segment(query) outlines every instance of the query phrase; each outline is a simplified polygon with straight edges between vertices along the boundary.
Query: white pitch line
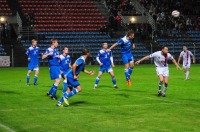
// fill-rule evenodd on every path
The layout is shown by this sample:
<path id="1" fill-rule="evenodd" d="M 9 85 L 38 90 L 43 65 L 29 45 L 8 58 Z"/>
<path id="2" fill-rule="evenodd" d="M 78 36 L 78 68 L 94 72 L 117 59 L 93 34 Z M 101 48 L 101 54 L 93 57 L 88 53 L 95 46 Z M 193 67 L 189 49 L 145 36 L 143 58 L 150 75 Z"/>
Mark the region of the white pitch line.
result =
<path id="1" fill-rule="evenodd" d="M 16 131 L 12 129 L 7 126 L 4 125 L 0 123 L 0 127 L 4 129 L 9 132 L 16 132 Z"/>

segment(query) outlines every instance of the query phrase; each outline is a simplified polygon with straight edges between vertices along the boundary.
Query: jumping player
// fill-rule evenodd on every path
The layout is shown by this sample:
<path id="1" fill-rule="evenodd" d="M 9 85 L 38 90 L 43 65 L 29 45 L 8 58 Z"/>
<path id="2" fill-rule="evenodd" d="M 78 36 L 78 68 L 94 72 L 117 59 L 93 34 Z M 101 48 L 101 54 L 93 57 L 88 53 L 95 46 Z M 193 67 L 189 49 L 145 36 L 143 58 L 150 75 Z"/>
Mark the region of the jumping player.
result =
<path id="1" fill-rule="evenodd" d="M 59 51 L 56 49 L 58 45 L 58 40 L 56 39 L 51 39 L 51 47 L 48 48 L 42 57 L 42 59 L 44 59 L 48 57 L 49 66 L 50 76 L 52 80 L 55 80 L 55 82 L 48 92 L 47 91 L 47 96 L 50 96 L 53 100 L 57 100 L 56 94 L 58 86 L 61 80 L 61 73 L 59 64 L 60 60 L 60 58 Z"/>
<path id="2" fill-rule="evenodd" d="M 32 42 L 32 46 L 31 46 L 27 49 L 26 53 L 28 57 L 28 70 L 26 80 L 27 87 L 28 86 L 30 85 L 30 75 L 33 70 L 35 71 L 34 82 L 34 83 L 32 84 L 37 85 L 38 76 L 39 72 L 39 59 L 40 49 L 41 48 L 37 47 L 37 40 L 33 39 Z"/>
<path id="3" fill-rule="evenodd" d="M 123 62 L 125 66 L 125 71 L 124 71 L 126 79 L 126 84 L 129 86 L 131 86 L 131 81 L 130 77 L 132 73 L 134 66 L 134 59 L 131 51 L 132 47 L 134 50 L 135 46 L 132 41 L 132 40 L 134 37 L 134 33 L 133 31 L 129 31 L 127 34 L 127 35 L 122 38 L 117 42 L 110 47 L 108 51 L 113 49 L 115 47 L 119 45 L 120 47 L 121 45 L 121 54 Z"/>
<path id="4" fill-rule="evenodd" d="M 72 66 L 72 70 L 70 70 L 69 75 L 68 73 L 67 77 L 68 86 L 71 90 L 74 86 L 74 89 L 70 92 L 69 93 L 67 92 L 64 93 L 62 98 L 58 101 L 57 106 L 63 106 L 62 104 L 64 99 L 65 104 L 68 105 L 69 105 L 68 100 L 69 98 L 75 94 L 76 94 L 82 90 L 82 89 L 78 80 L 79 75 L 81 71 L 82 71 L 87 74 L 92 75 L 94 74 L 94 71 L 88 71 L 85 69 L 84 68 L 86 64 L 85 60 L 90 56 L 89 50 L 87 49 L 83 49 L 82 54 L 83 55 L 79 57 Z"/>
<path id="5" fill-rule="evenodd" d="M 183 59 L 183 66 L 186 78 L 185 76 L 185 80 L 189 80 L 189 71 L 191 63 L 191 57 L 192 55 L 193 63 L 195 63 L 195 57 L 192 53 L 192 52 L 188 50 L 187 46 L 183 46 L 183 50 L 180 54 L 178 61 L 178 65 L 181 59 Z"/>
<path id="6" fill-rule="evenodd" d="M 166 91 L 168 87 L 168 84 L 169 70 L 167 61 L 169 60 L 173 60 L 171 61 L 176 65 L 177 69 L 181 70 L 180 66 L 178 65 L 176 61 L 170 53 L 168 53 L 168 48 L 166 47 L 162 47 L 162 49 L 163 50 L 159 51 L 153 53 L 148 56 L 144 57 L 140 60 L 136 62 L 136 64 L 140 64 L 142 61 L 147 60 L 150 58 L 154 58 L 154 63 L 156 67 L 156 71 L 159 79 L 158 88 L 159 86 L 158 95 L 161 96 L 161 94 L 164 98 L 166 95 Z M 163 83 L 164 81 L 164 86 L 163 90 L 161 90 Z"/>
<path id="7" fill-rule="evenodd" d="M 111 50 L 109 51 L 107 51 L 108 47 L 108 45 L 105 41 L 102 45 L 103 48 L 100 50 L 99 51 L 97 56 L 96 59 L 98 62 L 100 66 L 99 72 L 95 82 L 94 89 L 96 89 L 102 75 L 105 71 L 109 73 L 112 79 L 112 81 L 115 89 L 116 88 L 117 90 L 118 86 L 116 85 L 116 81 L 113 70 L 112 68 L 113 66 L 114 68 L 113 58 Z M 111 66 L 112 64 L 112 67 Z"/>

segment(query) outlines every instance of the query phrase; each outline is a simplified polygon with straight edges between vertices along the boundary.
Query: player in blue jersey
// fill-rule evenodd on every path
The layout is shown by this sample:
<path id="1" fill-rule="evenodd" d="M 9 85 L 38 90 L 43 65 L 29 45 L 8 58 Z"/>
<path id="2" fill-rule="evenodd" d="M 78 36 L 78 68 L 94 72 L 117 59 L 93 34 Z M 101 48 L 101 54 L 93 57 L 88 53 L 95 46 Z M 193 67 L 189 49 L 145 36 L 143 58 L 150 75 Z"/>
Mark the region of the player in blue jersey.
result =
<path id="1" fill-rule="evenodd" d="M 66 92 L 67 88 L 67 74 L 68 74 L 71 67 L 71 59 L 69 54 L 68 56 L 68 49 L 69 48 L 65 47 L 63 49 L 63 54 L 60 55 L 60 66 L 61 74 L 64 79 L 63 84 L 63 93 Z"/>
<path id="2" fill-rule="evenodd" d="M 94 74 L 94 71 L 88 71 L 85 69 L 84 68 L 86 64 L 85 60 L 90 56 L 89 50 L 87 49 L 83 49 L 82 54 L 83 55 L 79 57 L 72 66 L 72 70 L 70 70 L 69 74 L 67 76 L 68 87 L 72 89 L 74 86 L 74 89 L 70 92 L 69 93 L 67 92 L 64 93 L 62 98 L 58 101 L 57 106 L 62 106 L 63 101 L 64 99 L 65 104 L 68 105 L 69 105 L 68 100 L 69 98 L 75 94 L 76 94 L 82 90 L 82 89 L 78 80 L 79 75 L 81 71 L 82 71 L 87 74 L 92 75 Z"/>
<path id="3" fill-rule="evenodd" d="M 99 51 L 97 56 L 96 59 L 98 62 L 100 66 L 99 72 L 95 82 L 94 89 L 96 89 L 102 75 L 105 71 L 109 73 L 112 78 L 112 81 L 115 88 L 117 89 L 119 87 L 116 85 L 116 81 L 112 67 L 114 67 L 113 58 L 111 50 L 109 51 L 107 51 L 108 47 L 108 45 L 105 41 L 102 45 L 103 48 L 100 50 Z"/>
<path id="4" fill-rule="evenodd" d="M 44 59 L 48 57 L 50 75 L 50 78 L 53 80 L 55 80 L 55 82 L 51 88 L 47 93 L 47 95 L 51 97 L 53 100 L 57 100 L 56 95 L 57 89 L 59 84 L 61 80 L 60 62 L 60 57 L 59 52 L 56 48 L 58 47 L 58 40 L 56 39 L 52 39 L 51 42 L 51 47 L 50 47 L 47 49 L 46 50 L 42 57 L 42 59 Z"/>
<path id="5" fill-rule="evenodd" d="M 119 42 L 117 42 L 110 47 L 108 51 L 113 49 L 115 47 L 119 45 L 121 48 L 121 54 L 123 62 L 125 66 L 125 71 L 124 71 L 126 79 L 126 82 L 128 86 L 131 86 L 131 81 L 130 77 L 132 73 L 134 66 L 134 60 L 131 50 L 135 48 L 135 46 L 132 41 L 134 38 L 134 33 L 133 31 L 129 31 L 126 36 L 125 36 L 119 40 L 117 41 Z"/>
<path id="6" fill-rule="evenodd" d="M 37 40 L 33 39 L 32 42 L 32 46 L 31 46 L 27 49 L 26 53 L 28 57 L 28 70 L 26 80 L 27 85 L 29 86 L 30 84 L 30 75 L 33 70 L 35 71 L 34 82 L 34 83 L 32 84 L 37 85 L 37 81 L 39 72 L 39 59 L 40 49 L 41 48 L 37 47 Z"/>

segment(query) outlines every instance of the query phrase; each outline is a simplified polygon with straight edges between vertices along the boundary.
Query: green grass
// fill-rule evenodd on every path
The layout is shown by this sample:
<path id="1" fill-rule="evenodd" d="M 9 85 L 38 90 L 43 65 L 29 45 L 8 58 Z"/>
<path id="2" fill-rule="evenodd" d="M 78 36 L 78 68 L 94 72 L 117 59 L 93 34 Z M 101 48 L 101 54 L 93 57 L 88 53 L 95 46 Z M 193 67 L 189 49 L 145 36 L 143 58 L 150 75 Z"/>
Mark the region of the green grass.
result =
<path id="1" fill-rule="evenodd" d="M 87 66 L 86 69 L 96 71 L 95 75 L 91 76 L 81 73 L 79 80 L 83 89 L 83 91 L 69 99 L 70 106 L 61 108 L 56 107 L 56 102 L 45 95 L 53 83 L 50 79 L 47 66 L 40 68 L 39 82 L 39 86 L 26 86 L 25 84 L 26 68 L 0 68 L 0 132 L 8 131 L 1 126 L 4 125 L 14 130 L 23 132 L 30 131 L 34 132 L 39 131 L 55 131 L 59 132 L 64 131 L 71 132 L 72 131 L 81 132 L 87 131 L 104 132 L 123 132 L 132 131 L 151 132 L 160 131 L 169 132 L 173 131 L 182 132 L 194 131 L 199 132 L 200 128 L 200 65 L 192 65 L 190 76 L 191 80 L 185 82 L 183 71 L 176 71 L 175 66 L 170 65 L 170 76 L 169 87 L 166 97 L 157 97 L 157 84 L 158 82 L 154 65 L 142 65 L 135 67 L 132 77 L 132 81 L 133 85 L 130 87 L 126 87 L 123 66 L 118 66 L 113 69 L 116 75 L 117 83 L 120 88 L 119 90 L 114 90 L 109 74 L 104 74 L 100 81 L 97 91 L 93 90 L 94 82 L 97 74 L 98 68 L 97 66 Z M 57 92 L 57 96 L 61 97 L 62 83 Z M 33 81 L 33 76 L 31 76 L 31 81 Z"/>

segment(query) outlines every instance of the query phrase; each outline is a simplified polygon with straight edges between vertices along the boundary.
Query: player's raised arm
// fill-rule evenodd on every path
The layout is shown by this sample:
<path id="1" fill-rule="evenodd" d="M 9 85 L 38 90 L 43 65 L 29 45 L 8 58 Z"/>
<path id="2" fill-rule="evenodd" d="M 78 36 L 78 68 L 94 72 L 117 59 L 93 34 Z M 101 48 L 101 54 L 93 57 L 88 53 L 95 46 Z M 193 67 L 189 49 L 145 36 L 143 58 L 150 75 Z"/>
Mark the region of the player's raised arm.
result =
<path id="1" fill-rule="evenodd" d="M 137 65 L 144 61 L 149 59 L 150 57 L 151 56 L 146 56 L 136 62 L 135 64 Z"/>
<path id="2" fill-rule="evenodd" d="M 172 59 L 172 61 L 176 66 L 177 69 L 182 70 L 182 69 L 178 64 L 175 59 Z"/>
<path id="3" fill-rule="evenodd" d="M 108 49 L 111 50 L 117 46 L 119 44 L 115 43 Z"/>

